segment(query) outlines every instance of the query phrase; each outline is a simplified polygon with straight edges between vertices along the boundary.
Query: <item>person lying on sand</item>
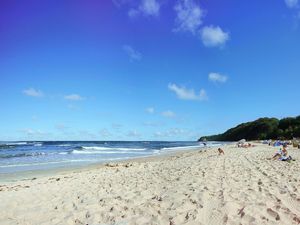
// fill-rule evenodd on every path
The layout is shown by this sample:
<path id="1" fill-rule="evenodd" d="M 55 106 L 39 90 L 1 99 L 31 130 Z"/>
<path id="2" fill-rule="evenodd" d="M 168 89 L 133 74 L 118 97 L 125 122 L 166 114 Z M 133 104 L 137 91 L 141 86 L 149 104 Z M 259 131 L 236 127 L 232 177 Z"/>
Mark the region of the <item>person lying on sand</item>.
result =
<path id="1" fill-rule="evenodd" d="M 250 143 L 240 143 L 236 146 L 239 148 L 246 148 L 255 147 L 255 145 L 253 145 Z"/>
<path id="2" fill-rule="evenodd" d="M 224 155 L 225 154 L 223 149 L 219 148 L 218 149 L 219 155 L 223 154 Z"/>

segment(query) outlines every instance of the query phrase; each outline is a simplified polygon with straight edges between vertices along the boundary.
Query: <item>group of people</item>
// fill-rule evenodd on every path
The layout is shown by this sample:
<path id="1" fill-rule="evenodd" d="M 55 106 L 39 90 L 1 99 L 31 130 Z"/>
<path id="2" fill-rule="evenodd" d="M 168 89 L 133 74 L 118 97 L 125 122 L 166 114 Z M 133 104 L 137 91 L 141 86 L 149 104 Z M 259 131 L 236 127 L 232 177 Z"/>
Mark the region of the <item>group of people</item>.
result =
<path id="1" fill-rule="evenodd" d="M 238 143 L 237 146 L 239 148 L 246 148 L 253 147 L 255 146 L 250 143 Z"/>
<path id="2" fill-rule="evenodd" d="M 288 154 L 287 148 L 287 144 L 283 144 L 283 147 L 278 150 L 272 158 L 273 160 L 277 160 L 290 162 L 290 161 L 294 159 L 289 155 Z M 223 149 L 222 148 L 218 148 L 218 154 L 220 155 L 225 154 Z M 249 145 L 245 148 L 249 147 L 252 147 L 253 145 L 252 146 L 249 142 Z M 245 146 L 241 146 L 239 147 L 243 147 Z"/>

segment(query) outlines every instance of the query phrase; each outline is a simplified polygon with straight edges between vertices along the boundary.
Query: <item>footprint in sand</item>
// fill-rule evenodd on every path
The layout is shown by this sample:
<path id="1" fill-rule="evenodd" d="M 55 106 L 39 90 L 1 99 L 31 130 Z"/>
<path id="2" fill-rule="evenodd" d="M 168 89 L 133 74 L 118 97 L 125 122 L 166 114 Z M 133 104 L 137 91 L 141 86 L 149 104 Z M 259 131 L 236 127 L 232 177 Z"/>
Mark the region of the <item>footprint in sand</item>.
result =
<path id="1" fill-rule="evenodd" d="M 267 213 L 277 221 L 280 220 L 280 217 L 278 213 L 270 208 L 267 208 Z"/>

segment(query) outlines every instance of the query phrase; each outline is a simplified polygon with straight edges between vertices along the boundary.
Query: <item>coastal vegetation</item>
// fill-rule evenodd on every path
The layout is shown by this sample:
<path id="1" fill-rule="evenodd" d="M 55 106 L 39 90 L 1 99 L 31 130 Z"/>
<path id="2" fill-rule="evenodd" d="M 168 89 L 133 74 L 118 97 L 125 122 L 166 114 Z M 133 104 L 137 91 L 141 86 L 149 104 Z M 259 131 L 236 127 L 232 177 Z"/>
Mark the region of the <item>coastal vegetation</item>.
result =
<path id="1" fill-rule="evenodd" d="M 254 121 L 240 124 L 236 127 L 232 128 L 221 134 L 201 137 L 198 141 L 238 141 L 242 139 L 251 140 L 255 140 L 278 139 L 291 139 L 300 137 L 300 116 L 295 117 L 289 117 L 281 119 L 273 118 L 260 118 Z"/>

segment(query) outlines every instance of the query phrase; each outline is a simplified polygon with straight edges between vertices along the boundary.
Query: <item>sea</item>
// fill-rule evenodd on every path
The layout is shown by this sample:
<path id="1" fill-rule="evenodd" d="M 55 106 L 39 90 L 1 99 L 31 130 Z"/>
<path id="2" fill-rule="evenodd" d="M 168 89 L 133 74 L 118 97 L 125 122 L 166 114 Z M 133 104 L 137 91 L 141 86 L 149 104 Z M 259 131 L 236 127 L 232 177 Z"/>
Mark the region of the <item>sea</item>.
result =
<path id="1" fill-rule="evenodd" d="M 128 159 L 146 157 L 164 154 L 175 151 L 186 151 L 199 149 L 199 148 L 219 146 L 224 143 L 218 142 L 209 142 L 205 143 L 197 142 L 190 142 L 142 141 L 66 141 L 22 141 L 20 142 L 0 142 L 0 175 L 14 173 L 30 171 L 37 171 L 85 166 L 97 163 L 103 163 Z"/>

